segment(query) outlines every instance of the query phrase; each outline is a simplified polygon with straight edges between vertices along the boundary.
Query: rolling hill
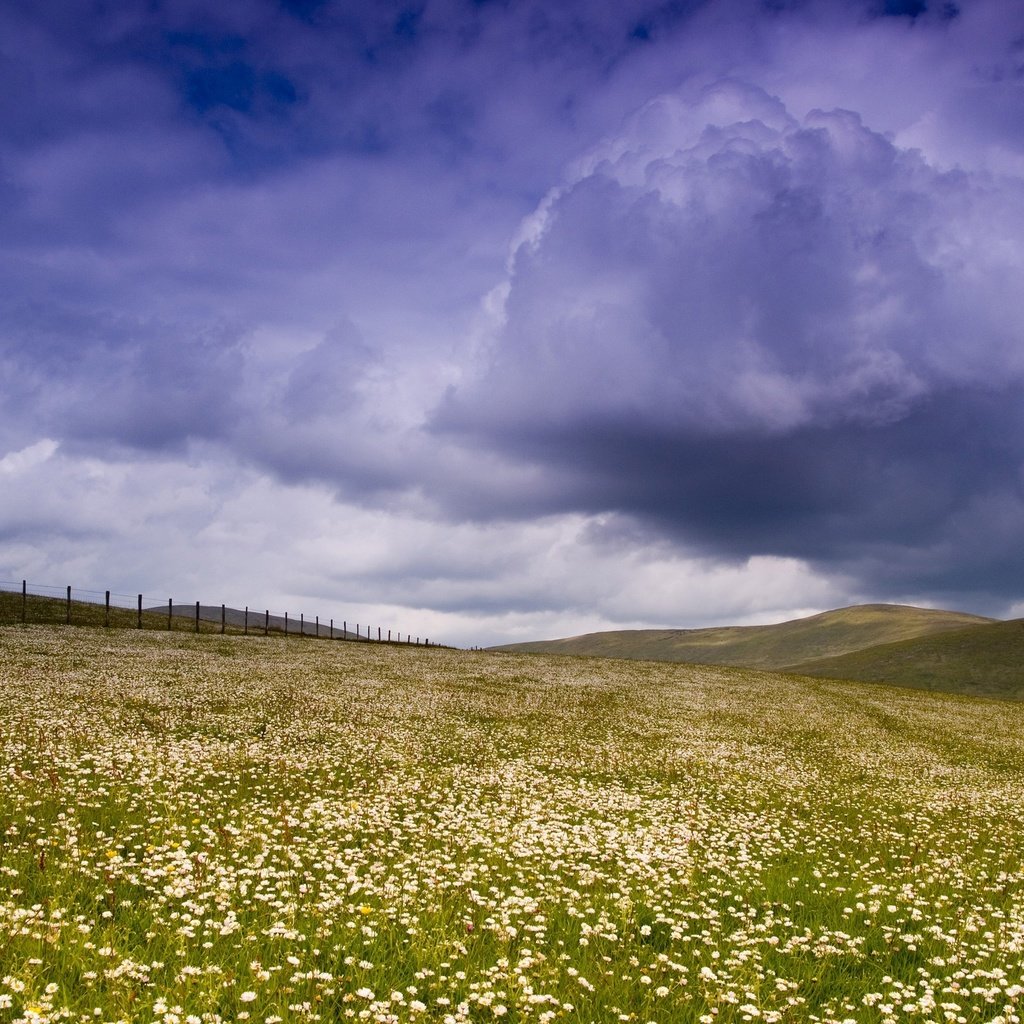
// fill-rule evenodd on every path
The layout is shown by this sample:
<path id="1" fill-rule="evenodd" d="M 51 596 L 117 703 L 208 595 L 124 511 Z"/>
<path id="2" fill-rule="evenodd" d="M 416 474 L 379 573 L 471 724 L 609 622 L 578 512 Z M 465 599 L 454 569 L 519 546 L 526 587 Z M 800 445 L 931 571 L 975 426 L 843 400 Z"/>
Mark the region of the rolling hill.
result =
<path id="1" fill-rule="evenodd" d="M 514 652 L 570 654 L 661 661 L 729 665 L 742 667 L 796 671 L 793 666 L 830 659 L 881 645 L 991 624 L 994 620 L 959 612 L 883 604 L 871 604 L 848 607 L 778 624 L 684 629 L 607 631 L 562 639 L 504 645 L 491 649 Z"/>
<path id="2" fill-rule="evenodd" d="M 1024 699 L 1024 619 L 991 622 L 879 645 L 837 656 L 813 660 L 788 666 L 786 670 L 799 674 L 873 682 L 882 682 L 917 688 L 1012 699 Z"/>
<path id="3" fill-rule="evenodd" d="M 257 635 L 263 632 L 265 628 L 275 632 L 289 632 L 297 634 L 314 635 L 336 639 L 356 639 L 356 634 L 350 630 L 345 630 L 326 621 L 318 624 L 314 617 L 303 620 L 300 615 L 292 615 L 287 621 L 284 615 L 271 614 L 252 608 L 248 610 L 228 607 L 224 610 L 224 618 L 227 625 L 236 628 L 245 628 Z M 201 621 L 219 624 L 221 620 L 221 605 L 201 605 L 199 611 Z M 180 603 L 172 606 L 173 617 L 195 621 L 195 605 L 190 603 Z M 167 617 L 166 605 L 158 605 L 147 609 L 150 613 Z M 365 628 L 359 638 L 365 638 Z"/>

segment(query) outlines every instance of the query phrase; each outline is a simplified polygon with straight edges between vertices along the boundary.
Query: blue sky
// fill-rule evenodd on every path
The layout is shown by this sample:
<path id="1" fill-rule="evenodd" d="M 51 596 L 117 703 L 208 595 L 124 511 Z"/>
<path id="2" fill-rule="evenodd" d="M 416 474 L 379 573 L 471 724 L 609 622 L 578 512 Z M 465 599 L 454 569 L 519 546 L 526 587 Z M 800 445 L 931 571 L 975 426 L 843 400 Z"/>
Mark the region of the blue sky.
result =
<path id="1" fill-rule="evenodd" d="M 0 577 L 320 612 L 472 645 L 609 628 L 767 622 L 857 601 L 903 601 L 1010 616 L 1024 611 L 1024 9 L 1011 0 L 874 0 L 557 3 L 450 0 L 415 4 L 250 0 L 227 3 L 0 4 Z"/>

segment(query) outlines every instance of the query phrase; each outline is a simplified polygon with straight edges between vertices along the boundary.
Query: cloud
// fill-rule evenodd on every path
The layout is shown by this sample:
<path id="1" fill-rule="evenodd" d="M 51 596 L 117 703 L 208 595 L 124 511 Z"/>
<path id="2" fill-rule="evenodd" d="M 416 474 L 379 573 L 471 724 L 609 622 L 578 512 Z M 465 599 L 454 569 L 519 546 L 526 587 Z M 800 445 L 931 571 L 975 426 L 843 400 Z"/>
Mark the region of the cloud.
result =
<path id="1" fill-rule="evenodd" d="M 473 623 L 490 639 L 627 624 L 757 619 L 760 608 L 781 615 L 863 595 L 992 604 L 1020 589 L 1020 424 L 1021 67 L 1014 45 L 1024 17 L 997 0 L 976 0 L 954 15 L 941 4 L 832 0 L 793 5 L 747 0 L 600 4 L 434 0 L 424 5 L 249 0 L 229 5 L 131 0 L 103 11 L 46 1 L 0 12 L 0 458 L 13 460 L 0 521 L 0 556 L 15 572 L 86 583 L 118 573 L 124 585 L 192 590 L 213 578 L 286 601 L 343 593 L 364 608 L 409 610 L 472 641 Z"/>
<path id="2" fill-rule="evenodd" d="M 60 446 L 53 439 L 45 438 L 19 451 L 10 452 L 0 459 L 0 475 L 19 475 L 27 470 L 48 460 Z"/>
<path id="3" fill-rule="evenodd" d="M 605 516 L 555 516 L 515 523 L 455 523 L 400 510 L 383 511 L 339 500 L 323 485 L 286 484 L 253 468 L 227 468 L 210 445 L 194 445 L 185 458 L 168 454 L 123 463 L 67 451 L 46 441 L 0 459 L 0 579 L 145 595 L 147 601 L 226 603 L 349 621 L 469 646 L 627 626 L 742 623 L 789 617 L 836 602 L 845 591 L 793 560 L 759 559 L 727 566 L 685 555 L 657 537 L 638 533 L 628 522 Z"/>
<path id="4" fill-rule="evenodd" d="M 561 481 L 561 509 L 585 512 L 617 510 L 656 524 L 668 534 L 728 558 L 780 555 L 861 574 L 865 583 L 885 590 L 963 585 L 1010 592 L 1023 565 L 984 537 L 1021 547 L 1024 531 L 1020 413 L 1024 396 L 1024 311 L 1017 300 L 1024 274 L 1024 182 L 983 172 L 944 169 L 868 127 L 855 112 L 813 110 L 800 119 L 756 85 L 727 80 L 662 96 L 644 106 L 622 131 L 580 162 L 572 178 L 550 194 L 522 233 L 511 262 L 503 322 L 477 376 L 453 390 L 438 411 L 433 429 L 537 467 Z"/>

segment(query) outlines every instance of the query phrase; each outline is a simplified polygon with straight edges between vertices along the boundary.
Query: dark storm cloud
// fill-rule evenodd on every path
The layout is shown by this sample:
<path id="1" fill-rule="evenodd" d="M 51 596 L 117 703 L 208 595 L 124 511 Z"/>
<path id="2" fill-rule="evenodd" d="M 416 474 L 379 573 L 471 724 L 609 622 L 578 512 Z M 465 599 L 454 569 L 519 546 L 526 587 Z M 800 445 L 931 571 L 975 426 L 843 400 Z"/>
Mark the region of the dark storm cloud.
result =
<path id="1" fill-rule="evenodd" d="M 187 438 L 215 438 L 225 435 L 238 413 L 237 400 L 244 363 L 236 331 L 227 326 L 181 320 L 168 323 L 36 303 L 7 303 L 3 307 L 8 342 L 0 356 L 0 373 L 9 412 L 18 411 L 23 422 L 70 443 L 99 446 L 125 444 L 148 450 L 180 447 Z"/>
<path id="2" fill-rule="evenodd" d="M 793 556 L 862 582 L 865 594 L 915 586 L 922 597 L 966 588 L 1014 593 L 1020 543 L 1021 256 L 1023 151 L 1021 13 L 995 0 L 961 5 L 860 0 L 626 0 L 614 3 L 282 0 L 41 3 L 0 8 L 0 463 L 9 495 L 3 516 L 70 479 L 97 523 L 144 479 L 134 520 L 192 503 L 182 550 L 219 515 L 231 540 L 258 534 L 264 510 L 280 535 L 311 514 L 321 544 L 336 533 L 334 501 L 368 533 L 391 530 L 378 558 L 351 578 L 393 587 L 407 572 L 424 606 L 587 608 L 606 577 L 630 600 L 604 607 L 605 620 L 656 616 L 681 573 L 726 596 L 744 587 L 743 614 L 754 614 L 770 581 L 785 576 L 769 606 L 785 610 L 831 599 L 803 566 L 769 560 L 732 572 L 750 554 Z M 473 581 L 445 598 L 407 543 L 419 515 L 434 520 L 416 542 L 439 550 L 436 573 Z M 227 508 L 240 479 L 260 497 Z M 507 290 L 498 327 L 488 313 Z M 476 566 L 494 577 L 484 594 Z"/>
<path id="3" fill-rule="evenodd" d="M 972 589 L 1014 592 L 1024 566 L 1019 540 L 1022 497 L 1019 445 L 1002 432 L 1022 427 L 1020 392 L 1014 391 L 940 394 L 885 430 L 870 426 L 804 427 L 774 436 L 747 431 L 710 435 L 662 432 L 633 422 L 581 422 L 557 431 L 522 431 L 514 447 L 516 454 L 553 468 L 567 482 L 561 496 L 567 508 L 625 511 L 706 552 L 741 560 L 756 552 L 803 558 L 835 570 L 863 574 L 869 567 L 873 585 L 888 585 L 923 592 L 952 587 L 953 576 Z"/>
<path id="4" fill-rule="evenodd" d="M 352 442 L 350 383 L 339 380 L 330 421 L 332 371 L 309 377 L 316 402 L 265 386 L 268 375 L 298 373 L 289 360 L 259 359 L 256 338 L 283 335 L 279 348 L 330 365 L 334 325 L 347 320 L 450 315 L 476 302 L 499 272 L 508 233 L 583 139 L 587 91 L 632 45 L 625 30 L 630 10 L 581 12 L 538 5 L 279 3 L 263 0 L 221 6 L 174 0 L 158 5 L 130 1 L 111 9 L 49 2 L 0 12 L 0 327 L 4 403 L 21 416 L 2 425 L 12 444 L 38 435 L 148 449 L 179 446 L 190 438 L 218 438 L 241 458 L 258 458 L 289 479 L 303 460 L 335 483 L 359 491 L 358 473 L 346 481 L 346 463 L 307 457 L 311 430 L 328 431 L 320 447 L 336 450 L 339 434 Z M 270 417 L 284 422 L 272 445 L 253 450 L 252 423 Z M 412 326 L 395 346 L 415 344 Z"/>
<path id="5" fill-rule="evenodd" d="M 899 592 L 956 588 L 1015 593 L 1024 563 L 1024 344 L 1024 189 L 1020 181 L 933 167 L 919 152 L 901 148 L 847 111 L 814 111 L 800 121 L 761 89 L 723 81 L 699 91 L 662 97 L 642 110 L 623 133 L 590 157 L 575 180 L 550 195 L 514 256 L 503 325 L 480 379 L 454 392 L 438 412 L 436 429 L 478 439 L 561 479 L 563 509 L 625 511 L 723 557 L 782 554 L 853 574 L 870 587 Z"/>

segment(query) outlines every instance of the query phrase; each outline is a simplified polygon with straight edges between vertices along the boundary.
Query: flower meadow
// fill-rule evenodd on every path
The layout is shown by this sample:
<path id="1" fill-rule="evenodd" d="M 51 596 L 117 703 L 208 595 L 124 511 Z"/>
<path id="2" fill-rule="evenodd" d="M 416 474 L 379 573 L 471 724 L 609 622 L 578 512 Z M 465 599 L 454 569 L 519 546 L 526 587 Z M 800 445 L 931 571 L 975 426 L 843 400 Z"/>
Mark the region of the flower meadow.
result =
<path id="1" fill-rule="evenodd" d="M 723 668 L 300 641 L 28 626 L 0 629 L 0 1022 L 249 1022 L 318 1021 L 433 1022 L 1020 1021 L 1024 1004 L 1024 706 Z"/>

